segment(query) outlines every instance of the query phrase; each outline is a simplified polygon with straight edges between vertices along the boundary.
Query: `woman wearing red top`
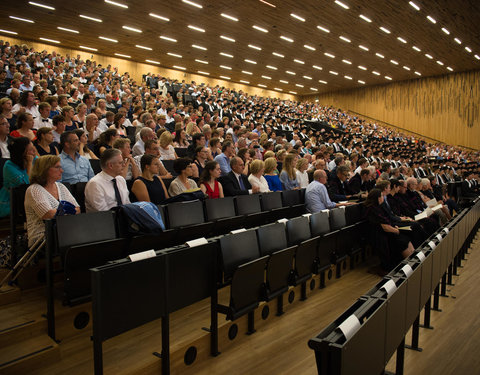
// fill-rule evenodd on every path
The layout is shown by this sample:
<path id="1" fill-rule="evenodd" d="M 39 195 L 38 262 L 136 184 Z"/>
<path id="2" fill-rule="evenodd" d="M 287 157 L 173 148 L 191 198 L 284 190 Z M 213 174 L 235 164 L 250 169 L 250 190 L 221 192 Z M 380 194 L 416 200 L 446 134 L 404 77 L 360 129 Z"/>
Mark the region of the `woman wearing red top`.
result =
<path id="1" fill-rule="evenodd" d="M 210 161 L 205 164 L 204 169 L 200 177 L 200 189 L 211 199 L 220 198 L 224 197 L 222 184 L 217 181 L 221 174 L 221 169 L 219 164 L 215 161 Z"/>
<path id="2" fill-rule="evenodd" d="M 36 136 L 36 132 L 33 128 L 34 124 L 34 120 L 31 114 L 26 112 L 24 112 L 18 115 L 17 122 L 17 130 L 12 131 L 10 134 L 13 137 L 27 137 L 31 141 L 35 140 Z"/>

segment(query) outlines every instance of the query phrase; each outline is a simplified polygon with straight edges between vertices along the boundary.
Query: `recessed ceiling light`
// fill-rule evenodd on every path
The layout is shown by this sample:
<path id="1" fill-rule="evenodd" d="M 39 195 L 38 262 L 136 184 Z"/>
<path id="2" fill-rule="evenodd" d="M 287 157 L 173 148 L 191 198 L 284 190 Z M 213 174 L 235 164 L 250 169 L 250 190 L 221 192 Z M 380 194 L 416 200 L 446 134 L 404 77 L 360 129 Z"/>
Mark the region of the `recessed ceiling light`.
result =
<path id="1" fill-rule="evenodd" d="M 473 51 L 468 47 L 466 45 L 465 50 L 470 53 Z"/>
<path id="2" fill-rule="evenodd" d="M 150 50 L 151 52 L 152 48 L 150 47 L 139 45 L 135 45 L 135 47 L 146 50 Z"/>
<path id="3" fill-rule="evenodd" d="M 437 60 L 437 62 L 436 60 L 437 64 L 441 65 L 442 66 L 445 64 L 441 61 Z"/>
<path id="4" fill-rule="evenodd" d="M 220 52 L 219 54 L 226 57 L 233 58 L 234 56 L 230 54 L 224 52 Z"/>
<path id="5" fill-rule="evenodd" d="M 252 64 L 257 64 L 257 62 L 249 59 L 244 59 L 245 62 Z"/>
<path id="6" fill-rule="evenodd" d="M 371 23 L 372 21 L 371 19 L 362 14 L 360 14 L 359 17 L 367 22 Z"/>
<path id="7" fill-rule="evenodd" d="M 274 90 L 283 91 L 283 89 L 279 88 L 274 88 Z"/>
<path id="8" fill-rule="evenodd" d="M 262 84 L 258 84 L 258 86 L 265 88 L 268 87 L 266 85 Z"/>
<path id="9" fill-rule="evenodd" d="M 408 71 L 412 70 L 411 69 L 411 68 L 407 66 L 403 66 L 403 70 L 404 69 Z"/>
<path id="10" fill-rule="evenodd" d="M 319 70 L 323 70 L 323 68 L 319 66 L 315 65 L 311 66 L 315 69 Z"/>
<path id="11" fill-rule="evenodd" d="M 421 73 L 417 71 L 414 72 L 414 73 L 419 76 L 421 76 Z"/>
<path id="12" fill-rule="evenodd" d="M 182 55 L 177 54 L 169 52 L 166 54 L 174 57 L 181 58 L 182 58 Z"/>
<path id="13" fill-rule="evenodd" d="M 427 16 L 427 19 L 434 24 L 436 24 L 437 21 L 432 17 L 431 16 Z"/>
<path id="14" fill-rule="evenodd" d="M 192 44 L 192 47 L 198 49 L 207 51 L 206 50 L 208 49 L 205 47 L 194 44 Z"/>
<path id="15" fill-rule="evenodd" d="M 454 38 L 455 42 L 459 44 L 462 44 L 461 40 L 457 38 Z"/>
<path id="16" fill-rule="evenodd" d="M 228 66 L 222 65 L 219 66 L 222 68 L 228 70 L 232 70 L 232 68 Z"/>
<path id="17" fill-rule="evenodd" d="M 257 30 L 265 33 L 268 33 L 268 30 L 259 26 L 255 25 L 252 26 L 252 27 Z"/>
<path id="18" fill-rule="evenodd" d="M 289 93 L 297 95 L 296 94 L 298 93 L 294 91 L 289 91 Z"/>
<path id="19" fill-rule="evenodd" d="M 360 65 L 357 67 L 362 70 L 366 70 L 368 69 L 364 66 Z"/>
<path id="20" fill-rule="evenodd" d="M 47 38 L 40 37 L 39 39 L 43 41 L 54 43 L 59 44 L 60 42 L 60 41 Z"/>
<path id="21" fill-rule="evenodd" d="M 453 68 L 449 67 L 447 67 L 447 70 L 452 71 L 453 71 Z"/>
<path id="22" fill-rule="evenodd" d="M 334 71 L 329 71 L 330 74 L 334 75 L 338 75 L 338 72 Z"/>
<path id="23" fill-rule="evenodd" d="M 303 88 L 304 86 L 305 85 L 297 84 L 295 86 Z"/>
<path id="24" fill-rule="evenodd" d="M 361 45 L 359 45 L 359 48 L 366 51 L 369 51 L 369 48 L 365 46 Z"/>
<path id="25" fill-rule="evenodd" d="M 306 20 L 302 17 L 299 16 L 293 13 L 291 13 L 290 16 L 300 21 L 305 22 Z"/>
<path id="26" fill-rule="evenodd" d="M 157 64 L 157 65 L 161 63 L 160 62 L 155 60 L 146 59 L 145 61 L 150 63 Z"/>
<path id="27" fill-rule="evenodd" d="M 384 33 L 390 34 L 391 32 L 390 30 L 382 26 L 380 27 L 379 27 L 381 31 L 386 32 Z"/>
<path id="28" fill-rule="evenodd" d="M 251 83 L 249 81 L 241 80 L 240 81 L 242 83 L 247 84 Z"/>
<path id="29" fill-rule="evenodd" d="M 168 22 L 170 21 L 170 19 L 166 17 L 158 15 L 153 13 L 149 13 L 149 16 L 162 20 Z"/>
<path id="30" fill-rule="evenodd" d="M 305 64 L 305 62 L 301 60 L 295 59 L 293 61 L 300 64 Z"/>
<path id="31" fill-rule="evenodd" d="M 241 72 L 245 74 L 252 75 L 254 74 L 251 72 L 242 70 Z"/>
<path id="32" fill-rule="evenodd" d="M 16 20 L 17 20 L 29 23 L 34 23 L 34 21 L 29 19 L 22 18 L 14 16 L 9 16 L 9 18 Z"/>
<path id="33" fill-rule="evenodd" d="M 353 63 L 351 61 L 344 59 L 342 61 L 343 63 L 351 65 Z"/>
<path id="34" fill-rule="evenodd" d="M 118 40 L 114 39 L 101 36 L 99 36 L 99 40 L 100 39 L 111 42 L 116 43 L 118 43 Z"/>
<path id="35" fill-rule="evenodd" d="M 398 62 L 394 60 L 390 60 L 391 63 L 395 65 L 399 65 L 399 63 Z"/>
<path id="36" fill-rule="evenodd" d="M 304 45 L 304 48 L 314 51 L 317 49 L 309 45 Z"/>
<path id="37" fill-rule="evenodd" d="M 349 6 L 342 2 L 338 0 L 335 0 L 335 3 L 343 8 L 348 10 L 349 8 Z"/>
<path id="38" fill-rule="evenodd" d="M 385 79 L 390 80 L 392 80 L 392 78 L 388 76 L 385 76 Z"/>
<path id="39" fill-rule="evenodd" d="M 361 84 L 365 84 L 365 81 L 361 80 L 356 81 Z"/>
<path id="40" fill-rule="evenodd" d="M 398 40 L 403 43 L 406 44 L 407 42 L 404 38 L 400 37 L 397 37 L 397 41 Z"/>
<path id="41" fill-rule="evenodd" d="M 430 59 L 434 59 L 433 58 L 430 54 L 425 54 L 426 57 Z"/>
<path id="42" fill-rule="evenodd" d="M 260 50 L 261 52 L 262 48 L 255 45 L 253 45 L 249 44 L 248 47 L 253 49 Z"/>
<path id="43" fill-rule="evenodd" d="M 210 64 L 208 62 L 203 60 L 197 59 L 195 59 L 195 61 L 203 64 Z"/>
<path id="44" fill-rule="evenodd" d="M 286 71 L 286 73 L 292 75 L 296 75 L 296 73 L 291 71 Z"/>
<path id="45" fill-rule="evenodd" d="M 55 10 L 55 8 L 51 6 L 43 4 L 37 2 L 29 1 L 29 4 L 32 5 L 43 8 L 51 10 Z"/>
<path id="46" fill-rule="evenodd" d="M 380 73 L 376 71 L 372 71 L 372 73 L 379 76 L 380 74 Z"/>
<path id="47" fill-rule="evenodd" d="M 351 40 L 344 36 L 341 36 L 338 38 L 346 42 L 350 43 L 351 41 Z"/>
<path id="48" fill-rule="evenodd" d="M 284 58 L 284 55 L 276 52 L 272 52 L 273 55 L 281 58 Z"/>
<path id="49" fill-rule="evenodd" d="M 344 78 L 350 80 L 354 79 L 350 76 L 346 75 L 345 75 Z"/>
<path id="50" fill-rule="evenodd" d="M 265 4 L 274 8 L 276 8 L 276 6 L 264 0 L 258 0 L 261 2 Z"/>
<path id="51" fill-rule="evenodd" d="M 67 31 L 67 32 L 79 34 L 79 31 L 75 30 L 62 27 L 58 27 L 56 28 L 63 31 Z"/>
<path id="52" fill-rule="evenodd" d="M 91 51 L 98 51 L 98 49 L 90 47 L 84 46 L 79 46 L 79 48 L 80 48 Z"/>
<path id="53" fill-rule="evenodd" d="M 8 30 L 0 29 L 0 33 L 12 34 L 13 35 L 18 35 L 18 33 L 13 31 Z"/>
<path id="54" fill-rule="evenodd" d="M 305 79 L 312 80 L 313 78 L 309 76 L 304 75 L 303 78 Z"/>
<path id="55" fill-rule="evenodd" d="M 265 66 L 269 69 L 274 70 L 278 70 L 278 68 L 274 66 L 269 65 Z"/>
<path id="56" fill-rule="evenodd" d="M 310 90 L 314 91 L 318 91 L 318 89 L 316 88 L 311 87 Z"/>
<path id="57" fill-rule="evenodd" d="M 317 81 L 323 84 L 327 84 L 329 82 L 322 80 Z"/>
<path id="58" fill-rule="evenodd" d="M 221 34 L 220 38 L 231 42 L 235 42 L 235 38 L 234 40 L 233 38 L 222 35 Z"/>
<path id="59" fill-rule="evenodd" d="M 450 31 L 448 29 L 444 28 L 441 29 L 445 34 L 450 35 Z"/>
<path id="60" fill-rule="evenodd" d="M 288 37 L 282 35 L 281 37 L 280 35 L 280 38 L 291 43 L 295 42 L 294 41 L 294 40 Z"/>
<path id="61" fill-rule="evenodd" d="M 159 38 L 167 41 L 174 42 L 176 43 L 177 41 L 176 39 L 161 35 Z"/>
<path id="62" fill-rule="evenodd" d="M 210 75 L 210 73 L 202 71 L 197 71 L 197 73 L 205 75 Z"/>
<path id="63" fill-rule="evenodd" d="M 325 52 L 324 55 L 331 58 L 335 58 L 335 55 Z"/>
<path id="64" fill-rule="evenodd" d="M 123 30 L 124 29 L 138 33 L 142 33 L 143 32 L 139 29 L 128 26 L 122 26 Z"/>
<path id="65" fill-rule="evenodd" d="M 380 58 L 384 58 L 384 55 L 380 54 L 381 53 L 376 53 L 375 55 Z"/>
<path id="66" fill-rule="evenodd" d="M 269 76 L 262 75 L 261 77 L 265 79 L 271 80 L 271 77 Z"/>
<path id="67" fill-rule="evenodd" d="M 132 58 L 130 57 L 132 56 L 123 54 L 117 53 L 113 54 L 120 57 L 128 58 Z"/>
<path id="68" fill-rule="evenodd" d="M 186 0 L 182 0 L 182 2 L 195 7 L 201 9 L 203 8 L 203 6 L 199 4 L 192 1 Z"/>
<path id="69" fill-rule="evenodd" d="M 279 82 L 286 84 L 290 83 L 289 82 L 285 80 L 280 80 Z"/>
<path id="70" fill-rule="evenodd" d="M 318 29 L 327 33 L 330 33 L 330 30 L 322 26 L 317 25 L 319 26 L 317 26 Z"/>
<path id="71" fill-rule="evenodd" d="M 79 17 L 93 21 L 101 23 L 102 22 L 103 22 L 102 20 L 97 18 L 84 15 L 80 14 Z"/>
<path id="72" fill-rule="evenodd" d="M 474 55 L 474 57 L 478 60 L 480 60 L 480 56 L 478 55 Z"/>
<path id="73" fill-rule="evenodd" d="M 415 10 L 419 11 L 420 9 L 420 7 L 412 1 L 409 2 L 409 3 Z"/>
<path id="74" fill-rule="evenodd" d="M 221 13 L 221 16 L 225 18 L 229 19 L 233 21 L 238 22 L 238 18 L 234 17 L 224 13 Z"/>
<path id="75" fill-rule="evenodd" d="M 415 46 L 412 46 L 412 50 L 413 49 L 418 52 L 422 51 L 421 50 L 421 49 Z"/>
<path id="76" fill-rule="evenodd" d="M 204 34 L 205 30 L 205 29 L 195 26 L 191 25 L 188 25 L 188 29 L 189 28 L 196 31 L 203 32 Z"/>
<path id="77" fill-rule="evenodd" d="M 186 70 L 186 68 L 181 66 L 177 66 L 175 65 L 172 67 L 178 69 L 182 70 Z"/>

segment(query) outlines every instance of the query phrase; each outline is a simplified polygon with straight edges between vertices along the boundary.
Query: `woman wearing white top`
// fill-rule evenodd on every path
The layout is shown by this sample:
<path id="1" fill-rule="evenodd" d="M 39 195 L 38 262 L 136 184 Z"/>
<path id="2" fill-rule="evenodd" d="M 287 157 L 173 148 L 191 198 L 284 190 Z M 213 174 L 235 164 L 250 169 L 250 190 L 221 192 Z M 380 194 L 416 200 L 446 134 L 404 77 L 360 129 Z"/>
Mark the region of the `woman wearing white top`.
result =
<path id="1" fill-rule="evenodd" d="M 43 221 L 54 217 L 57 211 L 60 201 L 67 201 L 74 205 L 77 213 L 80 213 L 80 208 L 77 202 L 66 187 L 57 181 L 61 179 L 63 171 L 61 166 L 60 157 L 53 155 L 46 155 L 37 158 L 32 168 L 30 179 L 31 184 L 26 192 L 25 201 L 25 208 L 27 223 L 28 243 L 30 247 L 39 239 L 44 236 L 45 230 L 45 225 Z"/>
<path id="2" fill-rule="evenodd" d="M 267 181 L 263 175 L 264 171 L 264 162 L 260 160 L 253 160 L 250 164 L 250 170 L 251 174 L 248 176 L 248 180 L 252 186 L 258 186 L 260 189 L 260 193 L 270 192 L 269 186 Z"/>
<path id="3" fill-rule="evenodd" d="M 307 159 L 303 158 L 302 158 L 297 161 L 296 168 L 296 172 L 297 180 L 299 184 L 300 188 L 305 188 L 309 185 L 309 180 L 307 171 L 308 167 L 309 164 Z"/>
<path id="4" fill-rule="evenodd" d="M 173 141 L 173 137 L 171 133 L 167 131 L 164 131 L 161 135 L 159 139 L 160 151 L 160 159 L 163 160 L 173 160 L 177 159 L 177 156 L 174 149 L 173 144 L 172 146 Z"/>

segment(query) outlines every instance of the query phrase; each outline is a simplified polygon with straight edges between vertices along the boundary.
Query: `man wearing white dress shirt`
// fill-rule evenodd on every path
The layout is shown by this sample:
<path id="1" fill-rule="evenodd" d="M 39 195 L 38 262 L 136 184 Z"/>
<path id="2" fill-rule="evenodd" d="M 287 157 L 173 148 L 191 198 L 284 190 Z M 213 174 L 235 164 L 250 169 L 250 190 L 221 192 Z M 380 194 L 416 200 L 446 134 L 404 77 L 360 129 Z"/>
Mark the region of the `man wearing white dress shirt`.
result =
<path id="1" fill-rule="evenodd" d="M 130 203 L 128 190 L 125 179 L 121 175 L 124 162 L 120 150 L 116 149 L 107 149 L 102 154 L 100 160 L 102 171 L 91 179 L 87 184 L 85 188 L 85 200 L 87 212 L 106 211 L 117 206 Z"/>

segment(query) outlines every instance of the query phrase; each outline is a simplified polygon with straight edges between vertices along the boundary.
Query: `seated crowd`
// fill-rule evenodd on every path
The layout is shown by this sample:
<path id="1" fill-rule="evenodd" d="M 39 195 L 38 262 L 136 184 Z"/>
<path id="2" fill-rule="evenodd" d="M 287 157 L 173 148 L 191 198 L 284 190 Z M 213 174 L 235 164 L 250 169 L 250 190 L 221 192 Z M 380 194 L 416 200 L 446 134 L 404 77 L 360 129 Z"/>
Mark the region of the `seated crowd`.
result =
<path id="1" fill-rule="evenodd" d="M 446 183 L 462 180 L 462 194 L 467 197 L 477 197 L 479 186 L 479 153 L 443 144 L 434 144 L 377 124 L 371 123 L 337 109 L 313 103 L 254 96 L 223 87 L 181 82 L 148 73 L 140 84 L 111 66 L 103 67 L 92 61 L 32 49 L 0 42 L 0 146 L 1 158 L 8 159 L 3 168 L 3 186 L 0 191 L 0 216 L 9 216 L 9 189 L 22 184 L 30 184 L 25 202 L 29 237 L 35 240 L 42 231 L 40 221 L 54 215 L 59 201 L 69 201 L 78 213 L 79 205 L 60 182 L 71 184 L 85 182 L 85 204 L 87 212 L 104 210 L 136 200 L 160 204 L 177 195 L 200 190 L 210 199 L 239 195 L 305 188 L 306 207 L 310 213 L 341 206 L 352 200 L 365 200 L 368 219 L 384 232 L 390 248 L 405 256 L 421 241 L 443 224 L 458 210 L 457 203 L 447 194 Z M 431 216 L 415 222 L 414 218 L 434 198 L 443 206 Z M 91 163 L 98 158 L 102 172 L 95 174 Z M 399 227 L 411 228 L 400 233 Z"/>

